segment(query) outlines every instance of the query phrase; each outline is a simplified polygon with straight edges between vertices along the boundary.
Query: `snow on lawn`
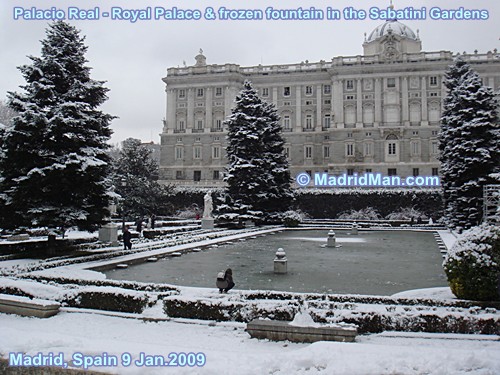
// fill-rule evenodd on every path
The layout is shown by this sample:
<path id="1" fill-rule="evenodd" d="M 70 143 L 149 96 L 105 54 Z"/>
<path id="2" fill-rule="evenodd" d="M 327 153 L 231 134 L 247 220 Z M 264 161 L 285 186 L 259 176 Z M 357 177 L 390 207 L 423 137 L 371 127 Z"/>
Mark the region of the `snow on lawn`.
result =
<path id="1" fill-rule="evenodd" d="M 89 355 L 100 355 L 105 352 L 120 357 L 122 353 L 129 352 L 135 361 L 141 353 L 168 356 L 170 352 L 201 353 L 206 354 L 206 365 L 202 367 L 183 368 L 155 367 L 138 367 L 133 363 L 128 367 L 92 367 L 88 370 L 119 374 L 208 374 L 212 375 L 235 374 L 241 375 L 268 374 L 278 375 L 299 374 L 494 374 L 500 373 L 500 341 L 469 335 L 437 335 L 424 334 L 392 335 L 383 334 L 358 337 L 356 343 L 319 342 L 312 344 L 300 344 L 251 339 L 244 329 L 245 325 L 240 323 L 219 323 L 213 324 L 180 320 L 157 322 L 144 322 L 140 320 L 99 314 L 64 312 L 47 319 L 26 318 L 0 313 L 0 324 L 2 331 L 0 338 L 0 353 L 7 359 L 10 352 L 24 352 L 30 355 L 64 352 L 65 361 L 69 361 L 74 353 L 79 352 Z"/>

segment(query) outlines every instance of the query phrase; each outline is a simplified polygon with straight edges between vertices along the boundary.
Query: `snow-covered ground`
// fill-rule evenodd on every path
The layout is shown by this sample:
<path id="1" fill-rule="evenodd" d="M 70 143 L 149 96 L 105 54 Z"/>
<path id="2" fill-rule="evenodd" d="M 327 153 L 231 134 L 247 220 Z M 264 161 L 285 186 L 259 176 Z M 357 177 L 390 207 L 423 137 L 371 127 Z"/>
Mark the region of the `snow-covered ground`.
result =
<path id="1" fill-rule="evenodd" d="M 46 319 L 29 318 L 0 313 L 0 355 L 5 359 L 9 359 L 9 353 L 25 353 L 29 355 L 63 353 L 68 364 L 75 352 L 87 356 L 117 356 L 119 365 L 92 366 L 89 370 L 118 374 L 271 374 L 275 375 L 298 374 L 500 374 L 500 336 L 390 332 L 361 336 L 353 343 L 320 342 L 312 344 L 302 344 L 252 339 L 245 331 L 246 324 L 230 322 L 219 323 L 206 321 L 166 318 L 159 303 L 141 314 L 129 314 L 69 308 L 65 308 L 56 316 Z M 172 353 L 200 353 L 197 358 L 206 357 L 205 366 L 165 367 L 157 366 L 145 367 L 133 362 L 139 358 L 141 352 L 147 355 L 160 355 L 166 358 Z M 1 278 L 0 283 L 6 286 L 17 286 L 30 291 L 39 298 L 54 299 L 66 291 L 64 286 L 38 283 L 32 281 Z M 102 279 L 102 274 L 84 269 L 90 265 L 79 264 L 39 271 L 47 276 L 62 276 L 86 279 Z M 401 292 L 397 297 L 448 299 L 454 298 L 447 287 Z M 0 263 L 0 267 L 9 268 L 19 266 L 21 271 L 26 264 L 40 262 L 37 260 L 7 260 Z M 454 240 L 453 234 L 444 231 L 440 234 L 448 248 Z M 152 254 L 159 250 L 150 250 L 138 255 L 124 256 L 125 259 Z M 200 289 L 187 288 L 182 292 L 188 295 L 190 290 L 200 296 Z M 127 352 L 132 360 L 131 366 L 124 366 L 121 361 L 129 358 Z M 218 241 L 207 238 L 205 245 Z"/>
<path id="2" fill-rule="evenodd" d="M 39 319 L 0 314 L 0 324 L 2 331 L 0 338 L 0 351 L 5 359 L 10 353 L 21 352 L 31 355 L 63 352 L 66 361 L 70 361 L 74 353 L 96 356 L 105 354 L 118 356 L 119 362 L 124 352 L 132 355 L 132 363 L 129 367 L 118 366 L 90 367 L 89 370 L 118 374 L 237 374 L 241 375 L 268 374 L 278 375 L 303 374 L 500 374 L 500 338 L 495 336 L 389 333 L 357 337 L 357 343 L 318 342 L 311 344 L 301 344 L 252 339 L 245 331 L 245 325 L 241 323 L 214 323 L 176 319 L 168 321 L 148 322 L 133 318 L 83 312 L 63 311 L 50 319 Z M 150 355 L 161 355 L 166 357 L 171 353 L 204 353 L 207 363 L 202 367 L 144 367 L 134 364 L 141 352 Z M 146 311 L 144 315 L 155 316 L 155 306 L 150 313 Z"/>

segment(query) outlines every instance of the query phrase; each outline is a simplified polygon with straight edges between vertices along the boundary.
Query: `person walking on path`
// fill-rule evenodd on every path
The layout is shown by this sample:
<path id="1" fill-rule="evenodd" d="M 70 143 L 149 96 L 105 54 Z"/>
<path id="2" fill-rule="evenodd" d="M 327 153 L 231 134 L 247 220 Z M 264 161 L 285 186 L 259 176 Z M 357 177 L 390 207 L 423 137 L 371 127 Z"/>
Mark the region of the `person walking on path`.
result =
<path id="1" fill-rule="evenodd" d="M 132 246 L 131 240 L 132 236 L 128 226 L 125 226 L 123 233 L 124 249 L 125 250 L 129 250 L 133 247 Z"/>

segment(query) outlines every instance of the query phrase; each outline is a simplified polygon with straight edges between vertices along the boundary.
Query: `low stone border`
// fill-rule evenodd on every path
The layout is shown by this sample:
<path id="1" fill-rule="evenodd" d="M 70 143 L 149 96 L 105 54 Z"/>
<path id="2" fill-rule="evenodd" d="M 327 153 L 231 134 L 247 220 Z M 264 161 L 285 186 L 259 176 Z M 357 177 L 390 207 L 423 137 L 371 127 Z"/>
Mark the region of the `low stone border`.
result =
<path id="1" fill-rule="evenodd" d="M 31 299 L 27 297 L 15 296 L 3 294 L 0 294 L 0 312 L 25 316 L 43 318 L 47 318 L 55 315 L 59 312 L 60 304 L 52 301 L 37 299 Z"/>
<path id="2" fill-rule="evenodd" d="M 275 341 L 281 341 L 288 340 L 292 342 L 301 342 L 310 343 L 320 341 L 354 342 L 358 331 L 354 328 L 347 328 L 323 326 L 321 327 L 306 327 L 290 325 L 289 322 L 279 321 L 274 321 L 255 319 L 247 324 L 247 331 L 251 337 L 261 339 L 269 339 Z"/>

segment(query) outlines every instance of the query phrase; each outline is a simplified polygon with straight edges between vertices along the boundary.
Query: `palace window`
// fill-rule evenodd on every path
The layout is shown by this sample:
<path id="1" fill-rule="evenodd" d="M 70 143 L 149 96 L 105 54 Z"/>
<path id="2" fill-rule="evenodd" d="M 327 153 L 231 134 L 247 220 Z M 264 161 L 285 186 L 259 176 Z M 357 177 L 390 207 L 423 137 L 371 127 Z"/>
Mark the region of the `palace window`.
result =
<path id="1" fill-rule="evenodd" d="M 311 114 L 307 114 L 309 115 L 306 115 L 306 120 L 305 118 L 306 125 L 306 129 L 312 129 L 313 127 L 313 118 Z"/>
<path id="2" fill-rule="evenodd" d="M 325 115 L 323 121 L 323 127 L 326 128 L 330 128 L 331 124 L 331 116 L 329 115 Z"/>
<path id="3" fill-rule="evenodd" d="M 291 91 L 289 86 L 287 86 L 283 88 L 283 96 L 287 97 L 290 96 Z"/>
<path id="4" fill-rule="evenodd" d="M 346 156 L 354 156 L 354 144 L 352 143 L 347 143 L 346 146 Z"/>
<path id="5" fill-rule="evenodd" d="M 305 94 L 308 95 L 312 95 L 313 91 L 313 87 L 311 86 L 306 86 L 305 89 Z"/>
<path id="6" fill-rule="evenodd" d="M 397 145 L 395 142 L 389 142 L 388 145 L 388 155 L 396 155 Z"/>
<path id="7" fill-rule="evenodd" d="M 219 180 L 220 178 L 220 171 L 218 170 L 214 170 L 213 173 L 213 180 Z"/>
<path id="8" fill-rule="evenodd" d="M 217 87 L 215 91 L 215 96 L 219 97 L 222 96 L 222 89 L 221 87 Z"/>
<path id="9" fill-rule="evenodd" d="M 413 168 L 412 173 L 414 178 L 415 177 L 419 176 L 419 168 Z"/>
<path id="10" fill-rule="evenodd" d="M 330 158 L 330 146 L 324 146 L 323 149 L 323 157 L 326 158 Z"/>
<path id="11" fill-rule="evenodd" d="M 203 97 L 204 95 L 204 89 L 202 88 L 198 88 L 197 91 L 197 97 Z"/>
<path id="12" fill-rule="evenodd" d="M 221 151 L 221 147 L 219 146 L 213 146 L 212 149 L 212 158 L 215 159 L 219 159 L 220 157 Z"/>
<path id="13" fill-rule="evenodd" d="M 373 143 L 371 142 L 367 142 L 362 146 L 364 146 L 363 149 L 364 156 L 373 156 Z"/>
<path id="14" fill-rule="evenodd" d="M 353 90 L 354 88 L 354 81 L 352 80 L 346 80 L 346 90 Z"/>
<path id="15" fill-rule="evenodd" d="M 178 92 L 178 98 L 181 99 L 185 98 L 186 96 L 186 90 L 184 89 L 179 89 Z"/>
<path id="16" fill-rule="evenodd" d="M 387 81 L 387 87 L 390 88 L 395 88 L 396 86 L 396 79 L 394 78 L 388 78 Z"/>
<path id="17" fill-rule="evenodd" d="M 193 180 L 196 181 L 200 181 L 201 179 L 201 171 L 196 171 L 196 169 L 193 173 Z"/>
<path id="18" fill-rule="evenodd" d="M 430 79 L 430 86 L 436 86 L 438 85 L 437 76 L 431 76 Z"/>
<path id="19" fill-rule="evenodd" d="M 327 84 L 326 83 L 323 87 L 323 93 L 328 95 L 329 94 L 331 93 L 331 85 Z"/>
<path id="20" fill-rule="evenodd" d="M 199 146 L 197 146 L 193 148 L 193 158 L 196 159 L 201 159 L 202 152 L 202 148 Z"/>
<path id="21" fill-rule="evenodd" d="M 176 160 L 180 160 L 183 159 L 184 154 L 184 150 L 183 147 L 175 147 L 175 158 Z"/>
<path id="22" fill-rule="evenodd" d="M 396 176 L 397 174 L 397 169 L 395 168 L 389 168 L 388 171 L 388 176 Z"/>
<path id="23" fill-rule="evenodd" d="M 289 129 L 291 128 L 290 117 L 289 115 L 285 115 L 283 118 L 283 125 L 284 129 Z"/>
<path id="24" fill-rule="evenodd" d="M 305 158 L 307 159 L 311 159 L 312 157 L 312 151 L 313 147 L 311 146 L 305 146 L 304 149 Z"/>
<path id="25" fill-rule="evenodd" d="M 269 89 L 267 88 L 263 88 L 262 91 L 262 96 L 266 97 L 269 96 Z"/>

